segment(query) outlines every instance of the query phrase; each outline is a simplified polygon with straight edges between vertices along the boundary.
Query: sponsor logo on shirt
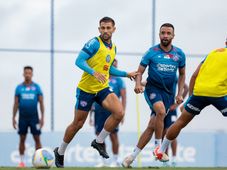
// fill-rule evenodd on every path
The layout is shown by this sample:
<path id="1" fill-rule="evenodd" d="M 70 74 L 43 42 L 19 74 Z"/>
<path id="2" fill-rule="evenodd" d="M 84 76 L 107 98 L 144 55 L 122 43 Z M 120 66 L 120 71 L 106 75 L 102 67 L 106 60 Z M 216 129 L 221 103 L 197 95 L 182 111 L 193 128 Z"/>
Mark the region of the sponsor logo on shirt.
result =
<path id="1" fill-rule="evenodd" d="M 157 65 L 157 69 L 160 71 L 169 72 L 175 72 L 176 68 L 176 66 L 175 65 L 167 64 L 162 64 L 158 63 Z"/>
<path id="2" fill-rule="evenodd" d="M 31 93 L 22 93 L 21 96 L 23 100 L 34 100 L 35 98 L 35 94 Z"/>

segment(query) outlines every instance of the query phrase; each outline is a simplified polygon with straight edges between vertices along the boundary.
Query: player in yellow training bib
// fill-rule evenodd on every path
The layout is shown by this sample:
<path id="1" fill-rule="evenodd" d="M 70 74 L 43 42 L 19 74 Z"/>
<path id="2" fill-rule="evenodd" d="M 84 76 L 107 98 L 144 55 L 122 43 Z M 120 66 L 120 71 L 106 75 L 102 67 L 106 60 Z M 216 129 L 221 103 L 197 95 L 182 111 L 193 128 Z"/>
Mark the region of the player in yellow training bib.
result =
<path id="1" fill-rule="evenodd" d="M 109 158 L 104 143 L 104 139 L 116 128 L 123 118 L 124 114 L 122 106 L 118 98 L 113 92 L 109 90 L 109 75 L 124 77 L 134 78 L 137 74 L 137 72 L 128 73 L 124 71 L 121 71 L 112 66 L 116 53 L 116 46 L 112 43 L 111 38 L 115 30 L 115 23 L 113 19 L 109 17 L 105 17 L 100 20 L 99 24 L 99 28 L 100 36 L 92 39 L 85 44 L 83 48 L 80 52 L 77 58 L 75 63 L 78 67 L 84 71 L 81 79 L 78 85 L 76 96 L 77 100 L 75 107 L 74 119 L 70 125 L 66 129 L 62 144 L 54 150 L 55 158 L 55 163 L 57 167 L 64 167 L 64 154 L 68 144 L 70 143 L 73 138 L 82 127 L 86 119 L 91 108 L 93 102 L 96 102 L 106 109 L 111 112 L 111 114 L 106 121 L 104 127 L 100 133 L 97 138 L 92 141 L 91 146 L 97 150 L 101 156 L 105 158 Z"/>
<path id="2" fill-rule="evenodd" d="M 183 127 L 184 128 L 194 117 L 194 116 L 199 114 L 206 106 L 211 105 L 215 107 L 221 112 L 223 116 L 227 117 L 227 48 L 219 48 L 221 49 L 216 49 L 210 52 L 206 58 L 198 67 L 192 76 L 190 81 L 189 92 L 189 98 L 185 104 L 183 111 L 181 115 L 173 125 L 169 128 L 161 146 L 160 149 L 156 149 L 157 151 L 155 155 L 159 160 L 163 161 L 163 154 L 172 140 L 173 140 L 177 137 Z M 227 46 L 227 39 L 226 44 Z"/>

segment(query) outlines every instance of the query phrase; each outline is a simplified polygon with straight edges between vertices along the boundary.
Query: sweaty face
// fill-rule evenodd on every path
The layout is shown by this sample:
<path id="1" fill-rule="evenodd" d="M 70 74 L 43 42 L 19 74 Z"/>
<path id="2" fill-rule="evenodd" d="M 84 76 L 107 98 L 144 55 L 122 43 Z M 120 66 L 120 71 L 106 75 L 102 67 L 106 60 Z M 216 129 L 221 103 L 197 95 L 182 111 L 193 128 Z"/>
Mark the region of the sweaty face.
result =
<path id="1" fill-rule="evenodd" d="M 115 28 L 112 23 L 113 22 L 101 22 L 99 29 L 99 31 L 101 35 L 100 35 L 102 39 L 102 40 L 107 41 L 111 40 L 112 35 L 115 30 Z"/>
<path id="2" fill-rule="evenodd" d="M 160 38 L 160 43 L 164 46 L 166 47 L 171 44 L 172 40 L 174 37 L 174 32 L 172 27 L 162 27 L 160 30 L 159 36 Z"/>
<path id="3" fill-rule="evenodd" d="M 32 70 L 30 69 L 25 69 L 24 71 L 24 75 L 23 73 L 25 80 L 26 81 L 31 81 L 33 74 Z"/>

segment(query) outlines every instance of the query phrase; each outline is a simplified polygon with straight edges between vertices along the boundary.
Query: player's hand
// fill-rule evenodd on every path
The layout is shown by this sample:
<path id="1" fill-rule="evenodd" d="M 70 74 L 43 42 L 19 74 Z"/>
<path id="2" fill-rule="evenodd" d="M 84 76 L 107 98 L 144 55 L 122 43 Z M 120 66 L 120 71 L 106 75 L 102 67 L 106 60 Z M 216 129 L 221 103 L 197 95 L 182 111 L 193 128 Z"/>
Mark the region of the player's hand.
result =
<path id="1" fill-rule="evenodd" d="M 42 117 L 39 121 L 40 129 L 43 127 L 44 123 L 44 119 Z"/>
<path id="2" fill-rule="evenodd" d="M 14 130 L 15 129 L 17 129 L 17 122 L 15 118 L 13 118 L 12 122 Z"/>
<path id="3" fill-rule="evenodd" d="M 176 99 L 176 103 L 179 104 L 183 103 L 183 96 L 181 95 L 177 95 L 175 99 Z"/>
<path id="4" fill-rule="evenodd" d="M 169 111 L 173 111 L 176 110 L 179 105 L 176 103 L 175 103 L 171 105 L 169 109 Z"/>
<path id="5" fill-rule="evenodd" d="M 134 90 L 136 94 L 143 93 L 144 90 L 142 85 L 136 85 L 134 89 Z"/>
<path id="6" fill-rule="evenodd" d="M 138 72 L 136 71 L 132 72 L 127 73 L 127 77 L 131 79 L 129 80 L 132 80 L 136 78 L 136 75 L 138 75 Z"/>
<path id="7" fill-rule="evenodd" d="M 93 76 L 101 83 L 104 84 L 107 80 L 105 75 L 98 72 L 94 72 Z"/>

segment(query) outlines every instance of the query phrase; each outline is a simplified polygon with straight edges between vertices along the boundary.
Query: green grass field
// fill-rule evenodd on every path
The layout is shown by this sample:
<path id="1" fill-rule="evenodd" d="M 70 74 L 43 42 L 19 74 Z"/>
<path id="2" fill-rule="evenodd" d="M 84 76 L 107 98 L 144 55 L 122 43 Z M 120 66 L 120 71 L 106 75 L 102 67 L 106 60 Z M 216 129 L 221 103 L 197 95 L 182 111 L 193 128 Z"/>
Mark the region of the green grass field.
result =
<path id="1" fill-rule="evenodd" d="M 147 167 L 143 168 L 130 168 L 130 170 L 150 170 L 148 169 L 153 170 L 157 170 L 155 169 L 164 170 L 226 170 L 227 168 L 217 168 L 219 167 L 215 168 L 185 168 L 179 167 L 179 168 L 174 167 L 170 168 L 169 166 L 169 168 L 165 167 L 166 168 L 162 167 Z M 78 167 L 68 167 L 63 169 L 68 170 L 107 170 L 122 169 L 126 169 L 124 168 L 92 168 L 88 167 L 90 168 Z M 32 169 L 30 170 L 35 170 L 35 168 L 24 168 L 8 167 L 0 167 L 0 170 L 28 170 Z M 60 170 L 57 168 L 52 168 L 49 170 Z"/>

